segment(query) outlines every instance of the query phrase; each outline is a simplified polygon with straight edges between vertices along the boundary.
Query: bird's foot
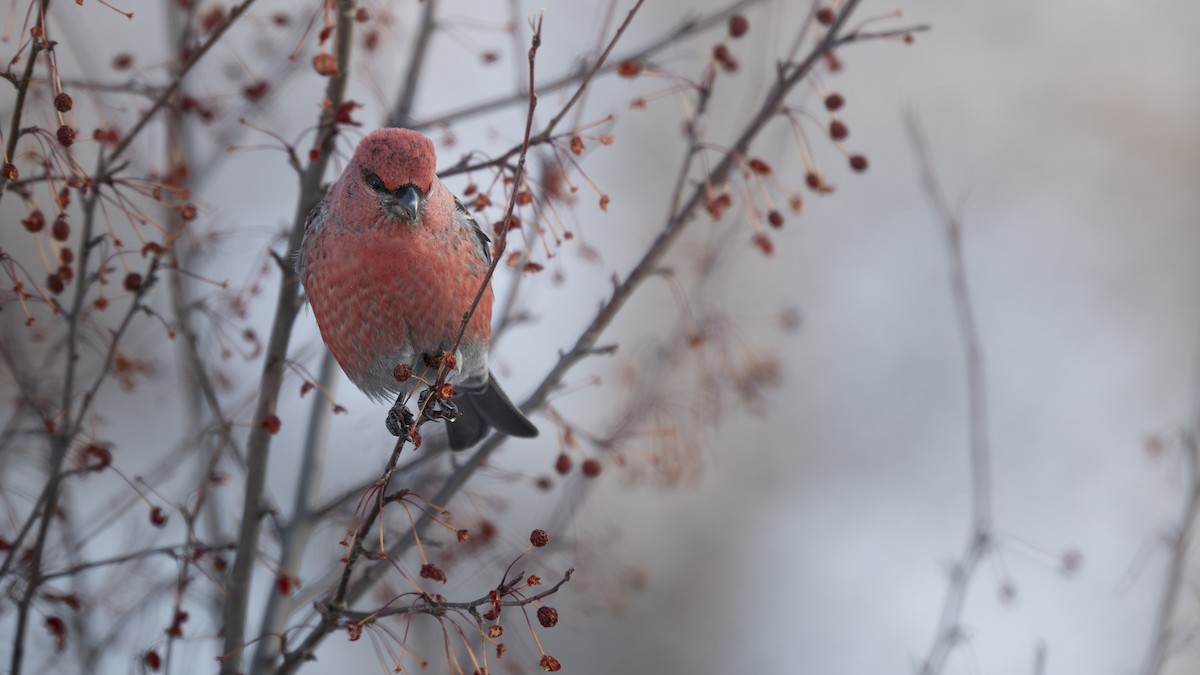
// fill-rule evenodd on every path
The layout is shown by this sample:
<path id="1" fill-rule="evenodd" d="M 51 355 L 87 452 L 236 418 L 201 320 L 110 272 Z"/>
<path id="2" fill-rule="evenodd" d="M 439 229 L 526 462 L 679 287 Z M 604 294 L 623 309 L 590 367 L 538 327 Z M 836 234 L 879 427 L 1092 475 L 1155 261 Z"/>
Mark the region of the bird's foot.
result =
<path id="1" fill-rule="evenodd" d="M 423 411 L 423 415 L 426 419 L 435 420 L 444 420 L 452 422 L 458 419 L 461 413 L 455 403 L 451 400 L 435 396 L 432 400 L 428 400 L 432 390 L 425 390 L 420 396 L 417 408 Z"/>
<path id="2" fill-rule="evenodd" d="M 413 426 L 415 419 L 413 415 L 399 399 L 389 411 L 385 423 L 388 430 L 393 436 L 402 437 L 407 441 L 412 441 L 412 438 L 408 431 Z"/>

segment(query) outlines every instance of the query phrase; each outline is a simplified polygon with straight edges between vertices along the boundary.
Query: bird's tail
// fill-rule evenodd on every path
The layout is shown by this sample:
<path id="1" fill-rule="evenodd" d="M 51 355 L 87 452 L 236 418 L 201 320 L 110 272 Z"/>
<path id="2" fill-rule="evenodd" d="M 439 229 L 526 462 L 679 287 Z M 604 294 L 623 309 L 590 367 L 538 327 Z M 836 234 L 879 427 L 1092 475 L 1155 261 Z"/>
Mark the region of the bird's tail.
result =
<path id="1" fill-rule="evenodd" d="M 486 386 L 477 391 L 464 391 L 457 396 L 455 401 L 461 414 L 457 420 L 447 424 L 449 443 L 452 450 L 464 450 L 476 444 L 493 428 L 507 435 L 526 438 L 538 436 L 538 430 L 509 398 L 489 371 Z"/>

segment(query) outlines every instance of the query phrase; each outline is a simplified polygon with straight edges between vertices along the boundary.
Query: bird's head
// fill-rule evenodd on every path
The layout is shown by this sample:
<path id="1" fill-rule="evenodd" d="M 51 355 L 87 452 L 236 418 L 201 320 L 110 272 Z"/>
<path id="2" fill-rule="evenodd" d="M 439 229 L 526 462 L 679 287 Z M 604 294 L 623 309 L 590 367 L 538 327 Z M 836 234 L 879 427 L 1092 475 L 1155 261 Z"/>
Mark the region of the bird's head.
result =
<path id="1" fill-rule="evenodd" d="M 353 180 L 361 181 L 361 188 L 375 196 L 385 217 L 410 222 L 420 220 L 427 197 L 436 178 L 436 155 L 432 141 L 418 132 L 396 128 L 383 128 L 373 132 L 361 140 L 354 154 L 353 165 L 347 171 L 358 171 L 350 175 Z"/>

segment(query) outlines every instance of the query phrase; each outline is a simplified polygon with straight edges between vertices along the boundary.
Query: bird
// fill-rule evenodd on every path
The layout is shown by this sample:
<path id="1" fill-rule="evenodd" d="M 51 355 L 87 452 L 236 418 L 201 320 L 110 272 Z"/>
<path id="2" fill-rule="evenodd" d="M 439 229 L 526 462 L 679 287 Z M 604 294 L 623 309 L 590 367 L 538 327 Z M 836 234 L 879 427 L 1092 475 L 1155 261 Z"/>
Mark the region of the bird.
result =
<path id="1" fill-rule="evenodd" d="M 348 378 L 373 401 L 396 398 L 386 422 L 395 436 L 407 435 L 414 417 L 405 404 L 417 387 L 437 382 L 439 364 L 447 366 L 442 382 L 452 385 L 452 399 L 425 403 L 426 388 L 418 407 L 446 420 L 450 448 L 458 451 L 475 445 L 492 428 L 514 437 L 535 437 L 539 431 L 502 390 L 488 366 L 493 291 L 487 284 L 454 352 L 450 352 L 491 265 L 490 239 L 460 200 L 436 176 L 436 150 L 430 138 L 410 129 L 380 128 L 362 137 L 345 169 L 309 214 L 295 266 L 323 340 Z"/>

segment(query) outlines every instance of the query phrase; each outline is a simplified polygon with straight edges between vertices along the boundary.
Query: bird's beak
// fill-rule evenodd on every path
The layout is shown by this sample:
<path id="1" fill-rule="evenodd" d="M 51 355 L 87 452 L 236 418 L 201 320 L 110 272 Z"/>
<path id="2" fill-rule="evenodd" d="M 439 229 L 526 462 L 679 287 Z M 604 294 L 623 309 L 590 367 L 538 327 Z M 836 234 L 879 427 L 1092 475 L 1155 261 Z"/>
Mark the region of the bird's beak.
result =
<path id="1" fill-rule="evenodd" d="M 390 205 L 393 215 L 403 220 L 410 221 L 414 221 L 418 218 L 420 195 L 414 186 L 410 185 L 406 185 L 395 192 L 395 200 Z"/>

